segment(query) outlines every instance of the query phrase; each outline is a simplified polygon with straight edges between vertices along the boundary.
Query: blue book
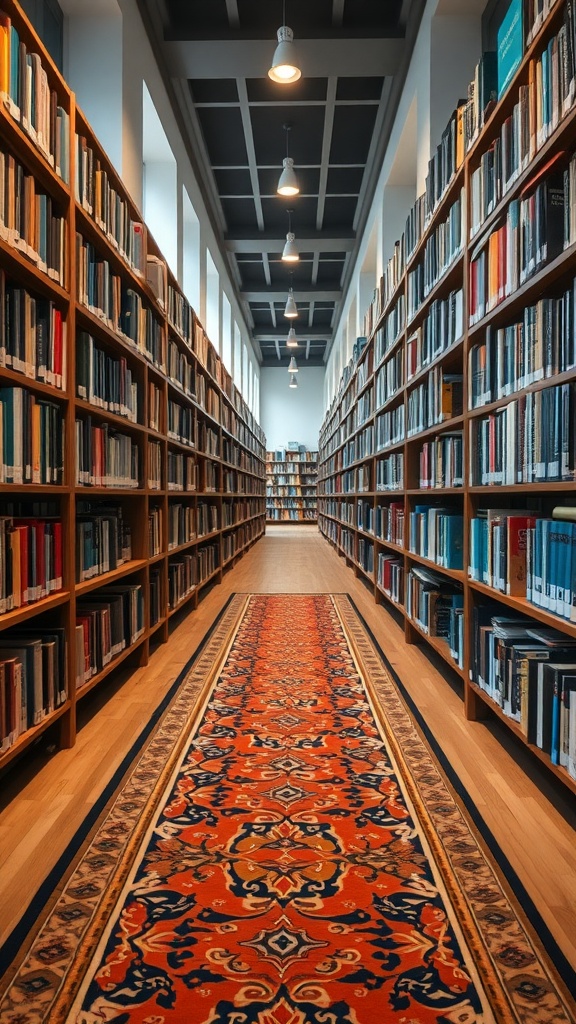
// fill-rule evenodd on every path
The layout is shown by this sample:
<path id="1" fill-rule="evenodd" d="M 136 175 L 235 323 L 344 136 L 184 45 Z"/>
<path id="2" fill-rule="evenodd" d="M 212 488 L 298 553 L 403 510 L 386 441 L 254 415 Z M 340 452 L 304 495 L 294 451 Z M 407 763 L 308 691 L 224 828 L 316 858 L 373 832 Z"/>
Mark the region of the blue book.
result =
<path id="1" fill-rule="evenodd" d="M 463 569 L 463 516 L 459 515 L 445 516 L 445 567 L 452 569 Z"/>
<path id="2" fill-rule="evenodd" d="M 512 0 L 497 32 L 498 99 L 500 99 L 508 87 L 522 59 L 524 47 L 522 9 L 522 0 Z"/>

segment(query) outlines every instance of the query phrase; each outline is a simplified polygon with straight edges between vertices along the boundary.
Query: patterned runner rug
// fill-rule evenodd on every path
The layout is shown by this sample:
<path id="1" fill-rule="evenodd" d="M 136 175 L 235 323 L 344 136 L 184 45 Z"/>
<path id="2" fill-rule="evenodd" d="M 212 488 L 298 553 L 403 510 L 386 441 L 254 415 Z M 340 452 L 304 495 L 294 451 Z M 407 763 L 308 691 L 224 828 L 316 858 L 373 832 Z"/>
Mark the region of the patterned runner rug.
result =
<path id="1" fill-rule="evenodd" d="M 545 956 L 422 737 L 367 632 L 347 596 L 235 596 L 117 790 L 4 981 L 0 999 L 1 1024 L 449 1024 L 508 1022 L 527 1024 L 574 1024 L 574 1002 Z"/>

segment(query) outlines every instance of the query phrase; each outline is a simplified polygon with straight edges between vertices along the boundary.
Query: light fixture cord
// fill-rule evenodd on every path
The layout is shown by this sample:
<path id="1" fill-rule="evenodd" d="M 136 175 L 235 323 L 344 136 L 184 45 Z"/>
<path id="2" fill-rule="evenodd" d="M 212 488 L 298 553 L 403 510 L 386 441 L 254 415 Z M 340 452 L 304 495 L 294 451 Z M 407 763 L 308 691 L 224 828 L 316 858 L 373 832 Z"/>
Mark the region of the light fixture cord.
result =
<path id="1" fill-rule="evenodd" d="M 286 4 L 285 0 L 283 0 L 283 21 L 282 23 L 284 27 L 286 24 L 286 16 L 285 12 L 286 8 Z"/>

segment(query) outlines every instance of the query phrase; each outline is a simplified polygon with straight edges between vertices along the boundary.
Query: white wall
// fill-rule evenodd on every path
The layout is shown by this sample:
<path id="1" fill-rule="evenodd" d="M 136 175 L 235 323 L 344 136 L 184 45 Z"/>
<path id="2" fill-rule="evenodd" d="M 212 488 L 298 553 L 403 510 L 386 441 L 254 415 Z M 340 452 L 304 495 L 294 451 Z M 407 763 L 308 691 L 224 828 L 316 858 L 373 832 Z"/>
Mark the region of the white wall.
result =
<path id="1" fill-rule="evenodd" d="M 288 383 L 289 376 L 286 368 L 262 368 L 260 372 L 260 411 L 259 422 L 266 436 L 266 446 L 268 450 L 284 447 L 290 441 L 296 441 L 315 451 L 318 447 L 319 431 L 324 413 L 323 396 L 324 367 L 301 367 L 297 375 L 298 387 L 294 389 L 289 388 Z"/>

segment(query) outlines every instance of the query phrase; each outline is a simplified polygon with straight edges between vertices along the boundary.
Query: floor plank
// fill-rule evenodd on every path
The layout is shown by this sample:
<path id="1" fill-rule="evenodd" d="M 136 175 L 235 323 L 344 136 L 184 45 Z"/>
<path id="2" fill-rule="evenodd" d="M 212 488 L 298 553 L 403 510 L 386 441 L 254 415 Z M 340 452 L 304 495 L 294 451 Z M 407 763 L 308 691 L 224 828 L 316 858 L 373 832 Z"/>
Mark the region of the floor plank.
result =
<path id="1" fill-rule="evenodd" d="M 257 543 L 172 633 L 169 642 L 153 650 L 148 666 L 138 669 L 122 683 L 113 679 L 80 705 L 78 742 L 72 750 L 48 751 L 45 740 L 10 769 L 0 781 L 0 943 L 4 940 L 106 783 L 232 592 L 287 593 L 349 592 L 412 697 L 417 701 L 426 721 L 542 915 L 568 961 L 576 969 L 576 800 L 495 720 L 466 722 L 458 687 L 449 684 L 419 646 L 405 646 L 401 628 L 384 607 L 375 604 L 371 593 L 312 526 L 268 526 L 266 537 Z"/>

